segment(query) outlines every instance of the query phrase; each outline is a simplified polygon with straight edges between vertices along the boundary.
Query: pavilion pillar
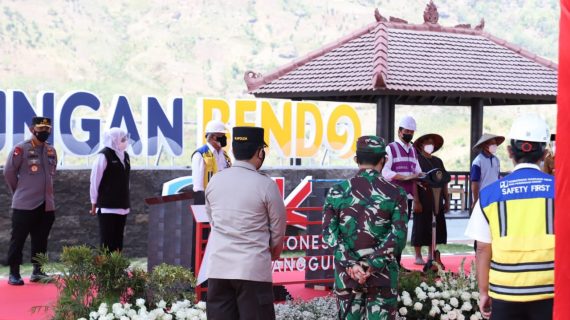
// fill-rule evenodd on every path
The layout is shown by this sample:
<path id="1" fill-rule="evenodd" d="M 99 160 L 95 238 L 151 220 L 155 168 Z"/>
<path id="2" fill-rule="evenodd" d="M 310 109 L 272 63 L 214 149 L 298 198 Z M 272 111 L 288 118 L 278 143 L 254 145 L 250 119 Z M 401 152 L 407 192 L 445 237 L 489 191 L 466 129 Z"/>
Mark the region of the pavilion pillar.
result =
<path id="1" fill-rule="evenodd" d="M 383 138 L 387 143 L 394 141 L 395 123 L 395 102 L 392 96 L 381 96 L 377 98 L 376 131 L 376 135 Z"/>
<path id="2" fill-rule="evenodd" d="M 473 148 L 483 133 L 483 112 L 484 106 L 483 99 L 479 98 L 474 98 L 471 102 L 471 134 L 470 155 L 471 155 L 470 159 L 471 163 L 477 155 L 477 153 L 473 152 Z"/>

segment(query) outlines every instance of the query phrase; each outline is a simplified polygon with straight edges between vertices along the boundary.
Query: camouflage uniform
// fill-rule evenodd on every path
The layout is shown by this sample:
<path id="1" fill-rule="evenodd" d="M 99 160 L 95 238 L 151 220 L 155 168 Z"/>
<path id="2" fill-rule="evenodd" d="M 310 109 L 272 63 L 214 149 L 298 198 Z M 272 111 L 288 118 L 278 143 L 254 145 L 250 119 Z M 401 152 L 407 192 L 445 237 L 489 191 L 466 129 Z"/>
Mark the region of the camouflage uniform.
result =
<path id="1" fill-rule="evenodd" d="M 381 173 L 373 169 L 361 169 L 355 177 L 332 187 L 325 201 L 323 219 L 323 240 L 334 249 L 335 269 L 335 291 L 337 295 L 340 315 L 346 315 L 344 319 L 394 319 L 396 314 L 398 278 L 399 267 L 395 257 L 405 246 L 408 218 L 406 214 L 407 200 L 406 191 L 382 178 Z M 376 136 L 363 136 L 357 140 L 357 152 L 366 152 L 380 154 L 385 154 L 385 142 Z M 346 269 L 358 263 L 365 268 L 369 268 L 372 274 L 362 286 L 347 274 Z"/>

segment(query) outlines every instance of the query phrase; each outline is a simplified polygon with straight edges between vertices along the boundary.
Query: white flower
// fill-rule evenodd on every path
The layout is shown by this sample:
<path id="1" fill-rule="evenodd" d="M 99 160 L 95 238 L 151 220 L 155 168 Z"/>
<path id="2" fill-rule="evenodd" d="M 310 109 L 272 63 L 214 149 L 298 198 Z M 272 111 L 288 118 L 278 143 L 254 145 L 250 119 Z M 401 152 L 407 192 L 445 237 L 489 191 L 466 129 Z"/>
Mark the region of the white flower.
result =
<path id="1" fill-rule="evenodd" d="M 136 305 L 140 307 L 145 305 L 145 300 L 141 298 L 137 299 L 136 300 Z"/>
<path id="2" fill-rule="evenodd" d="M 412 306 L 413 302 L 411 298 L 407 297 L 406 296 L 403 300 L 404 307 L 405 306 Z"/>
<path id="3" fill-rule="evenodd" d="M 416 302 L 413 307 L 414 309 L 414 310 L 418 311 L 422 310 L 423 306 L 420 302 Z"/>
<path id="4" fill-rule="evenodd" d="M 457 308 L 459 304 L 459 302 L 457 298 L 454 297 L 450 299 L 450 303 L 452 307 L 453 306 L 455 308 Z"/>
<path id="5" fill-rule="evenodd" d="M 457 291 L 453 290 L 452 290 L 448 293 L 450 293 L 450 296 L 454 297 L 458 296 L 458 295 Z"/>
<path id="6" fill-rule="evenodd" d="M 431 317 L 435 317 L 436 315 L 440 313 L 440 309 L 438 307 L 434 306 L 430 309 L 429 314 Z"/>
<path id="7" fill-rule="evenodd" d="M 162 308 L 162 309 L 166 308 L 166 302 L 164 300 L 160 300 L 160 301 L 157 305 L 158 308 Z"/>
<path id="8" fill-rule="evenodd" d="M 439 298 L 437 299 L 441 298 L 441 292 L 438 291 L 434 293 L 435 298 Z"/>
<path id="9" fill-rule="evenodd" d="M 200 309 L 201 310 L 206 310 L 206 302 L 202 301 L 200 301 L 196 304 L 196 308 Z"/>
<path id="10" fill-rule="evenodd" d="M 469 301 L 471 298 L 471 293 L 467 292 L 463 292 L 461 295 L 461 299 L 464 301 Z"/>
<path id="11" fill-rule="evenodd" d="M 400 315 L 405 316 L 407 315 L 407 311 L 408 312 L 406 307 L 401 307 L 398 312 L 399 312 Z"/>
<path id="12" fill-rule="evenodd" d="M 442 314 L 440 318 L 442 320 L 449 320 L 449 317 L 447 315 L 443 314 Z"/>
<path id="13" fill-rule="evenodd" d="M 427 295 L 430 299 L 434 299 L 435 295 L 433 292 L 428 292 Z"/>
<path id="14" fill-rule="evenodd" d="M 443 299 L 447 300 L 448 299 L 449 299 L 451 295 L 450 294 L 448 291 L 443 291 L 441 295 Z"/>
<path id="15" fill-rule="evenodd" d="M 472 298 L 474 299 L 478 299 L 479 297 L 479 292 L 475 292 L 475 291 L 471 293 Z"/>
<path id="16" fill-rule="evenodd" d="M 467 311 L 471 311 L 473 308 L 470 302 L 464 302 L 461 308 L 461 310 Z"/>
<path id="17" fill-rule="evenodd" d="M 90 311 L 89 318 L 90 320 L 94 320 L 98 319 L 99 315 L 97 312 L 93 311 L 91 313 Z"/>
<path id="18" fill-rule="evenodd" d="M 439 280 L 435 282 L 435 286 L 439 288 L 443 286 L 443 284 L 441 280 Z"/>
<path id="19" fill-rule="evenodd" d="M 459 313 L 457 313 L 457 319 L 460 320 L 465 320 L 465 316 L 463 314 Z"/>
<path id="20" fill-rule="evenodd" d="M 452 309 L 452 308 L 449 304 L 445 304 L 444 308 L 443 306 L 443 311 L 447 313 L 451 311 Z"/>
<path id="21" fill-rule="evenodd" d="M 135 310 L 131 309 L 130 308 L 127 312 L 127 316 L 130 318 L 132 318 L 136 317 L 137 313 Z"/>
<path id="22" fill-rule="evenodd" d="M 431 302 L 432 306 L 438 306 L 439 304 L 439 300 L 435 299 L 434 298 Z"/>
<path id="23" fill-rule="evenodd" d="M 131 320 L 129 317 L 125 316 L 121 316 L 120 319 L 121 320 Z"/>
<path id="24" fill-rule="evenodd" d="M 447 313 L 448 319 L 453 320 L 457 319 L 457 314 L 454 312 L 449 312 Z"/>
<path id="25" fill-rule="evenodd" d="M 477 316 L 477 319 L 483 319 L 482 314 L 481 315 L 480 311 L 478 311 L 474 314 Z"/>
<path id="26" fill-rule="evenodd" d="M 403 297 L 410 297 L 410 295 L 407 291 L 403 291 L 401 295 Z"/>
<path id="27" fill-rule="evenodd" d="M 200 316 L 200 319 L 198 320 L 207 320 L 207 314 L 206 313 L 202 313 Z"/>
<path id="28" fill-rule="evenodd" d="M 471 315 L 469 319 L 472 320 L 479 320 L 479 319 L 476 314 L 472 314 L 474 315 Z"/>
<path id="29" fill-rule="evenodd" d="M 428 297 L 426 293 L 424 292 L 422 292 L 417 295 L 417 296 L 420 301 L 425 301 L 427 298 Z"/>
<path id="30" fill-rule="evenodd" d="M 445 305 L 445 301 L 443 300 L 439 300 L 439 306 L 443 307 Z"/>
<path id="31" fill-rule="evenodd" d="M 88 320 L 85 318 L 80 318 L 77 320 Z"/>
<path id="32" fill-rule="evenodd" d="M 435 292 L 436 290 L 436 288 L 432 286 L 430 286 L 427 290 L 430 292 Z"/>
<path id="33" fill-rule="evenodd" d="M 162 320 L 172 320 L 173 318 L 173 316 L 169 314 L 165 314 L 162 318 Z"/>

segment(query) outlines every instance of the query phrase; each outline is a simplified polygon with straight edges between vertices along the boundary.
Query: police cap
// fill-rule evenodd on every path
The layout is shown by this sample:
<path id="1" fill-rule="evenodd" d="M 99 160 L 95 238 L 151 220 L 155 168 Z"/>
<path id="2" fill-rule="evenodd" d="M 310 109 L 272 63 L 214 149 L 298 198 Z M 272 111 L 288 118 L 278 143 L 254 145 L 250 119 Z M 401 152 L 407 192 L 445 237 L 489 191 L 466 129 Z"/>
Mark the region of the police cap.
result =
<path id="1" fill-rule="evenodd" d="M 266 147 L 267 145 L 264 141 L 264 129 L 260 127 L 234 127 L 232 131 L 232 149 L 238 149 L 244 147 L 248 148 L 253 147 Z"/>
<path id="2" fill-rule="evenodd" d="M 46 117 L 41 117 L 37 116 L 32 118 L 32 125 L 38 127 L 52 127 L 51 123 L 51 119 Z"/>

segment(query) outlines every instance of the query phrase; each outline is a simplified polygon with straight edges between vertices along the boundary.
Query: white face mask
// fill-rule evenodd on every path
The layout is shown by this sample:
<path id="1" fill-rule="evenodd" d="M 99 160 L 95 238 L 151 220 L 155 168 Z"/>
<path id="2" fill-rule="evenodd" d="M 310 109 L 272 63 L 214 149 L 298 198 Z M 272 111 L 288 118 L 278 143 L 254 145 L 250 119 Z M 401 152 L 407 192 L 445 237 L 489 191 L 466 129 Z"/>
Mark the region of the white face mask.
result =
<path id="1" fill-rule="evenodd" d="M 489 149 L 488 147 L 490 153 L 492 154 L 496 154 L 497 149 L 497 145 L 495 144 L 491 145 L 489 145 Z"/>
<path id="2" fill-rule="evenodd" d="M 432 144 L 427 144 L 429 145 L 424 145 L 424 148 L 423 146 L 424 151 L 428 154 L 432 154 L 434 150 L 434 145 Z"/>

